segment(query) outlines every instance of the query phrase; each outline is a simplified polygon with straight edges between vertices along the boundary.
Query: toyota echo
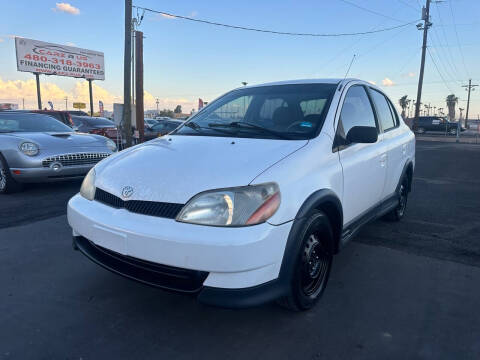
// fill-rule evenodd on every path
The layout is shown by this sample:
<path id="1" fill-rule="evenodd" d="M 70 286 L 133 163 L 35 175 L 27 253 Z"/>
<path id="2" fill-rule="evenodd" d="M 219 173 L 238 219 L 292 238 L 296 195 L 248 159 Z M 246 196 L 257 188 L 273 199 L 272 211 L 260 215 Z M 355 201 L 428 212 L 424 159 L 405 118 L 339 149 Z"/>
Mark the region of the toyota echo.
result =
<path id="1" fill-rule="evenodd" d="M 365 223 L 381 217 L 392 222 L 404 217 L 415 164 L 415 142 L 413 133 L 405 124 L 386 95 L 374 85 L 355 79 L 319 79 L 281 82 L 243 87 L 229 92 L 215 100 L 170 134 L 112 155 L 98 163 L 85 178 L 79 192 L 68 203 L 68 220 L 73 230 L 73 246 L 94 262 L 113 272 L 155 287 L 193 295 L 203 303 L 228 307 L 252 306 L 275 300 L 292 310 L 305 310 L 313 307 L 325 289 L 334 257 Z"/>

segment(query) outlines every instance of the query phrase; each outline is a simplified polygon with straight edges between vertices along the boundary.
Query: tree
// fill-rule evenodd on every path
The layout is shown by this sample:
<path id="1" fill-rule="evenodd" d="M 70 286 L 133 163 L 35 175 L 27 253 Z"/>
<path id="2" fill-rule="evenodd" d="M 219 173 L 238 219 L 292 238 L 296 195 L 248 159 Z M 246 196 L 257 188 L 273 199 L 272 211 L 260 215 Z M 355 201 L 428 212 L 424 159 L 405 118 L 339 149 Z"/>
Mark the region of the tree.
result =
<path id="1" fill-rule="evenodd" d="M 455 107 L 458 102 L 458 97 L 457 97 L 453 94 L 451 94 L 447 96 L 446 100 L 446 104 L 448 108 L 448 116 L 450 121 L 454 121 L 455 119 Z"/>
<path id="2" fill-rule="evenodd" d="M 408 96 L 406 94 L 399 99 L 399 105 L 401 106 L 402 110 L 402 111 L 401 115 L 404 120 L 406 117 L 406 109 L 408 106 L 409 100 L 407 100 Z"/>
<path id="3" fill-rule="evenodd" d="M 178 114 L 182 113 L 182 109 L 181 105 L 177 105 L 174 110 L 174 113 Z"/>
<path id="4" fill-rule="evenodd" d="M 168 117 L 173 118 L 174 116 L 174 112 L 171 110 L 164 109 L 159 112 L 159 116 L 166 117 Z"/>

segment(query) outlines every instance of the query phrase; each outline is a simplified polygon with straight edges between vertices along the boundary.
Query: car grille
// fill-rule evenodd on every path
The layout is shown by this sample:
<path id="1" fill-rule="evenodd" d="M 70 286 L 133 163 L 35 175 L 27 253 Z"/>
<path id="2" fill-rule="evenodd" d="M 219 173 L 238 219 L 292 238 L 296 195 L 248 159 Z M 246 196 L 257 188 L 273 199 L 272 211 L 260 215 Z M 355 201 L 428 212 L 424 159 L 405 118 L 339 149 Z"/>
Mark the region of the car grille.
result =
<path id="1" fill-rule="evenodd" d="M 42 162 L 43 167 L 49 167 L 52 163 L 57 162 L 62 163 L 62 166 L 71 166 L 82 165 L 95 164 L 101 160 L 109 156 L 109 153 L 74 153 L 72 154 L 66 154 L 49 157 L 44 159 Z"/>
<path id="2" fill-rule="evenodd" d="M 174 267 L 160 264 L 120 254 L 97 245 L 83 237 L 76 237 L 75 242 L 79 249 L 88 257 L 95 262 L 109 270 L 129 278 L 157 287 L 169 290 L 193 294 L 198 292 L 202 289 L 203 284 L 209 273 L 207 272 Z"/>
<path id="3" fill-rule="evenodd" d="M 97 188 L 95 194 L 95 200 L 110 206 L 117 208 L 123 208 L 131 212 L 146 215 L 175 219 L 185 204 L 148 201 L 130 200 L 125 201 L 122 199 L 114 195 L 99 188 Z"/>

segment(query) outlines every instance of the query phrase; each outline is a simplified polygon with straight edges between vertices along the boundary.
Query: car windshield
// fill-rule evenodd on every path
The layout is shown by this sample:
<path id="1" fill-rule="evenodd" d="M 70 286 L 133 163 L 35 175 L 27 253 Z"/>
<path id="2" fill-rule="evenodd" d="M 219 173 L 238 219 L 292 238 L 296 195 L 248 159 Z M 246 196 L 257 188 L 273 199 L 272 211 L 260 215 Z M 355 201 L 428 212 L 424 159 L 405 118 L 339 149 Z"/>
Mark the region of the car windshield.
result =
<path id="1" fill-rule="evenodd" d="M 0 112 L 0 133 L 11 132 L 72 132 L 72 129 L 61 122 L 50 116 L 41 114 L 24 113 L 22 112 L 16 113 Z"/>
<path id="2" fill-rule="evenodd" d="M 185 126 L 178 128 L 173 134 L 180 135 L 230 136 L 239 137 L 285 139 L 309 139 L 316 136 L 322 125 L 332 97 L 338 84 L 319 84 L 312 84 L 276 85 L 237 89 L 230 92 L 213 102 L 186 122 Z"/>

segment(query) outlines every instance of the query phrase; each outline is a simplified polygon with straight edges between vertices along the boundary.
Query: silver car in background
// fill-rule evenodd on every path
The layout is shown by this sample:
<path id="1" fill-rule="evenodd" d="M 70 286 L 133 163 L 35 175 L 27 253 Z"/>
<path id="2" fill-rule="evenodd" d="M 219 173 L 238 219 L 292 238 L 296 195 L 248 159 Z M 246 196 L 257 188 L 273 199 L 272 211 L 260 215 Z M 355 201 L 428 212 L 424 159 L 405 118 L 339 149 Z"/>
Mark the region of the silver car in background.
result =
<path id="1" fill-rule="evenodd" d="M 96 163 L 117 151 L 115 143 L 111 140 L 99 135 L 80 133 L 76 133 L 69 127 L 54 118 L 47 115 L 18 111 L 0 111 L 0 194 L 13 192 L 20 189 L 22 183 L 54 181 L 82 178 Z"/>

